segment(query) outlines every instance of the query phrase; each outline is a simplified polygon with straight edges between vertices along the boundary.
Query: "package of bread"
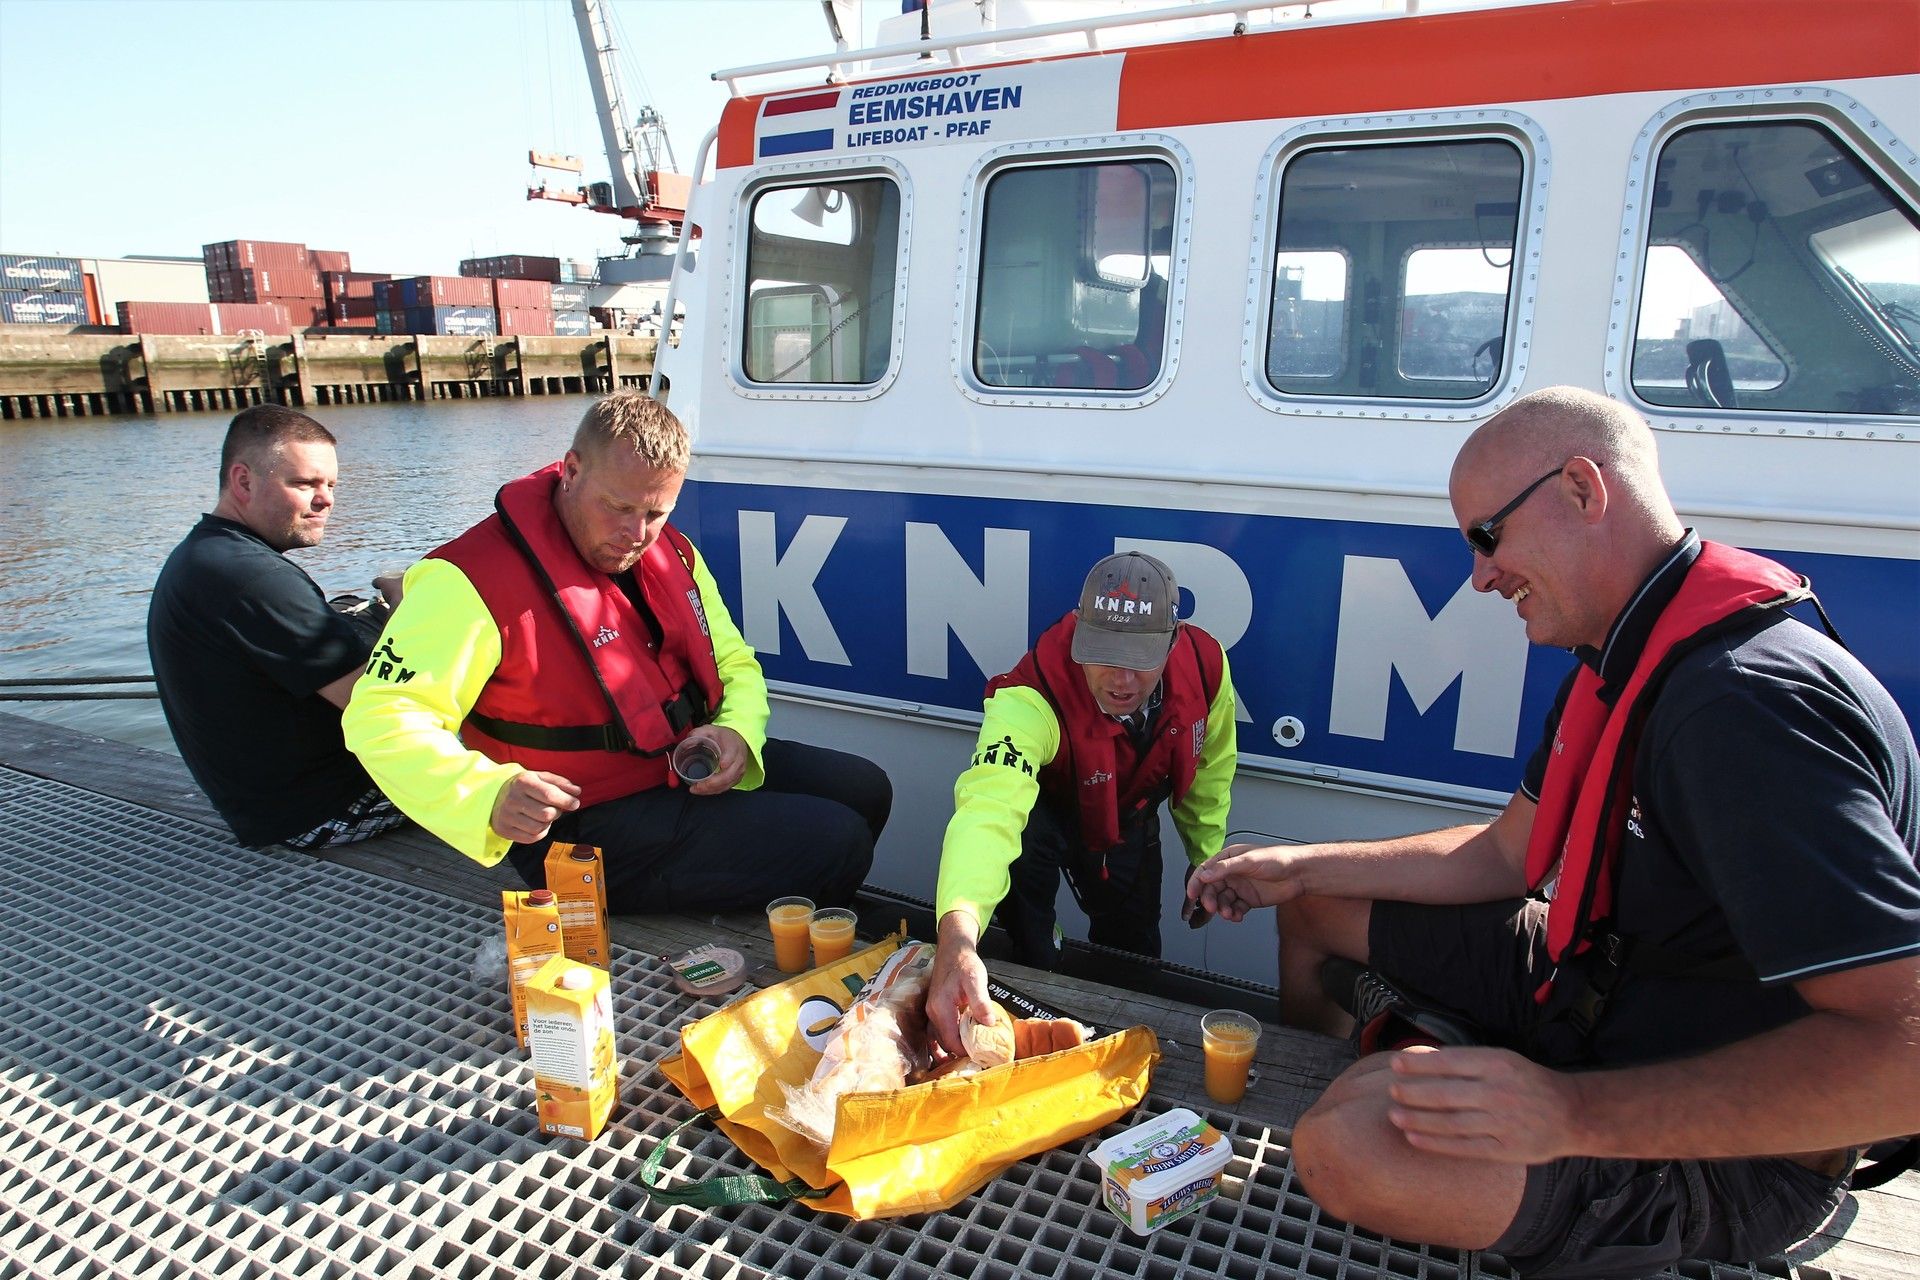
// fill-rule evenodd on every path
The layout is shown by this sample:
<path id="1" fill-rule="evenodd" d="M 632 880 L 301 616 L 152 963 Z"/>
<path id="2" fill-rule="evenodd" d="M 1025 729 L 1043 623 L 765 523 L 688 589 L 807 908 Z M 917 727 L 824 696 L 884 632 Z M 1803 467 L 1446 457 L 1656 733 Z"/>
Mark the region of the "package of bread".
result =
<path id="1" fill-rule="evenodd" d="M 786 1099 L 786 1110 L 772 1113 L 772 1118 L 825 1150 L 830 1147 L 837 1121 L 837 1103 L 842 1094 L 895 1091 L 929 1064 L 929 1038 L 924 1003 L 935 951 L 931 944 L 909 941 L 900 947 L 865 986 L 825 1040 L 820 1061 L 805 1086 L 781 1085 Z"/>
<path id="2" fill-rule="evenodd" d="M 975 1020 L 969 1008 L 962 1008 L 958 1018 L 961 1042 L 967 1059 L 983 1068 L 1002 1065 L 1016 1059 L 1015 1022 L 1007 1010 L 997 1003 L 990 1003 L 991 1019 L 984 1023 Z"/>

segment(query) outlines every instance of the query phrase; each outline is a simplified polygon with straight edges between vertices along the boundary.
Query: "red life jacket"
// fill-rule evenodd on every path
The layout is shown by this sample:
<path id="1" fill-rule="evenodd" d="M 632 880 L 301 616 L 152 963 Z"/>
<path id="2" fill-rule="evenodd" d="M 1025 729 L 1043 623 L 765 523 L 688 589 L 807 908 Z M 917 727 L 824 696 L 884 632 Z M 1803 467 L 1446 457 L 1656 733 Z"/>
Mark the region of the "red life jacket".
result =
<path id="1" fill-rule="evenodd" d="M 1559 885 L 1548 912 L 1548 958 L 1556 966 L 1590 947 L 1595 926 L 1610 919 L 1619 852 L 1632 797 L 1633 767 L 1640 733 L 1671 664 L 1695 645 L 1759 611 L 1785 607 L 1812 596 L 1808 581 L 1773 561 L 1723 544 L 1703 542 L 1677 593 L 1661 613 L 1620 696 L 1610 707 L 1599 695 L 1601 677 L 1589 667 L 1580 668 L 1562 710 L 1529 839 L 1524 869 L 1530 889 L 1540 889 L 1559 862 Z M 1554 986 L 1551 974 L 1534 995 L 1543 1003 Z"/>
<path id="2" fill-rule="evenodd" d="M 1153 736 L 1144 752 L 1137 751 L 1124 725 L 1099 707 L 1070 651 L 1077 615 L 1071 611 L 1042 634 L 1035 646 L 1013 670 L 988 681 L 988 695 L 1011 686 L 1034 688 L 1046 699 L 1060 721 L 1061 749 L 1039 774 L 1041 788 L 1059 803 L 1077 806 L 1081 836 L 1088 850 L 1099 853 L 1120 844 L 1123 819 L 1154 803 L 1169 785 L 1176 805 L 1191 787 L 1205 744 L 1209 707 L 1221 683 L 1224 663 L 1222 647 L 1208 634 L 1190 625 L 1180 627 L 1162 677 L 1163 693 Z"/>
<path id="3" fill-rule="evenodd" d="M 561 468 L 555 464 L 501 487 L 495 514 L 430 554 L 457 565 L 481 596 L 501 634 L 501 659 L 461 729 L 464 742 L 492 759 L 559 774 L 582 786 L 582 805 L 602 803 L 668 782 L 666 754 L 695 724 L 706 723 L 722 701 L 723 689 L 691 565 L 694 552 L 684 535 L 668 525 L 631 571 L 663 633 L 656 653 L 650 627 L 619 585 L 581 559 L 552 503 Z"/>

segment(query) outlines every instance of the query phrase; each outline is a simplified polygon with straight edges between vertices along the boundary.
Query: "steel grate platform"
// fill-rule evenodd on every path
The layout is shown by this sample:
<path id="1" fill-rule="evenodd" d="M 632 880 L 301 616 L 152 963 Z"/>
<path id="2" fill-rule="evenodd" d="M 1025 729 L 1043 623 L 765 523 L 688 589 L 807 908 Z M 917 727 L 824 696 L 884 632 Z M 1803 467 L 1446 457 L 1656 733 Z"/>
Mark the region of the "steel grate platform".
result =
<path id="1" fill-rule="evenodd" d="M 678 1027 L 717 1006 L 677 994 L 656 961 L 616 947 L 613 981 L 622 1071 L 621 1110 L 595 1143 L 540 1136 L 534 1123 L 531 1071 L 514 1044 L 505 991 L 478 988 L 469 971 L 476 943 L 498 924 L 498 913 L 300 855 L 245 851 L 216 833 L 74 788 L 0 768 L 0 1277 L 293 1278 L 444 1276 L 467 1280 L 546 1280 L 603 1275 L 927 1278 L 1297 1276 L 1430 1280 L 1510 1273 L 1495 1261 L 1390 1242 L 1320 1219 L 1268 1129 L 1212 1113 L 1236 1149 L 1222 1201 L 1141 1241 L 1099 1208 L 1095 1171 L 1081 1156 L 1102 1134 L 1018 1165 L 954 1211 L 880 1223 L 852 1223 L 799 1208 L 663 1209 L 648 1202 L 637 1173 L 652 1144 L 692 1111 L 652 1065 L 677 1045 Z M 689 1131 L 667 1164 L 681 1178 L 753 1169 L 718 1133 Z M 1714 1280 L 1790 1273 L 1697 1265 L 1676 1274 Z M 1153 1114 L 1194 1100 L 1153 1095 L 1143 1109 Z"/>

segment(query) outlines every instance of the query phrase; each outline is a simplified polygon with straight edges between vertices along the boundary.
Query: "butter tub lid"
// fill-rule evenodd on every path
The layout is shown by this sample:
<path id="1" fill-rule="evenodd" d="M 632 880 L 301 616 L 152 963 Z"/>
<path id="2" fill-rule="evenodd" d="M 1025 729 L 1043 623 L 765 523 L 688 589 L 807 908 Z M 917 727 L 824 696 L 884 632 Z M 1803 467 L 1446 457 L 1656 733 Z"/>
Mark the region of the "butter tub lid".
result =
<path id="1" fill-rule="evenodd" d="M 1088 1156 L 1103 1172 L 1137 1194 L 1150 1196 L 1166 1183 L 1201 1178 L 1222 1170 L 1231 1157 L 1231 1141 L 1189 1109 L 1179 1108 L 1129 1128 L 1097 1145 Z"/>

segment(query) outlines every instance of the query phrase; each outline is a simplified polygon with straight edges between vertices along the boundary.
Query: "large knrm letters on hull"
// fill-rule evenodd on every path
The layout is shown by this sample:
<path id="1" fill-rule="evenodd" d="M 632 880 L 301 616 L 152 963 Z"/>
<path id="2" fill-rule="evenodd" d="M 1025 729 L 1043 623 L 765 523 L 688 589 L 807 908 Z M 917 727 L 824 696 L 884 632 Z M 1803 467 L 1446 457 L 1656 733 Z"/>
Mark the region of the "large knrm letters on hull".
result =
<path id="1" fill-rule="evenodd" d="M 1087 566 L 1115 550 L 1140 549 L 1169 562 L 1182 586 L 1181 616 L 1204 626 L 1227 646 L 1240 701 L 1241 749 L 1324 778 L 1387 778 L 1498 797 L 1514 788 L 1571 657 L 1530 646 L 1509 602 L 1471 589 L 1469 553 L 1453 528 L 1090 504 L 702 481 L 689 485 L 676 520 L 694 537 L 771 680 L 908 703 L 977 711 L 985 678 L 1011 667 L 1038 632 L 1074 605 Z M 1909 561 L 1771 552 L 1812 577 L 1854 648 L 1913 713 L 1920 677 L 1899 639 L 1901 603 L 1920 597 L 1920 564 Z M 1283 718 L 1299 725 L 1280 740 L 1274 731 Z"/>

